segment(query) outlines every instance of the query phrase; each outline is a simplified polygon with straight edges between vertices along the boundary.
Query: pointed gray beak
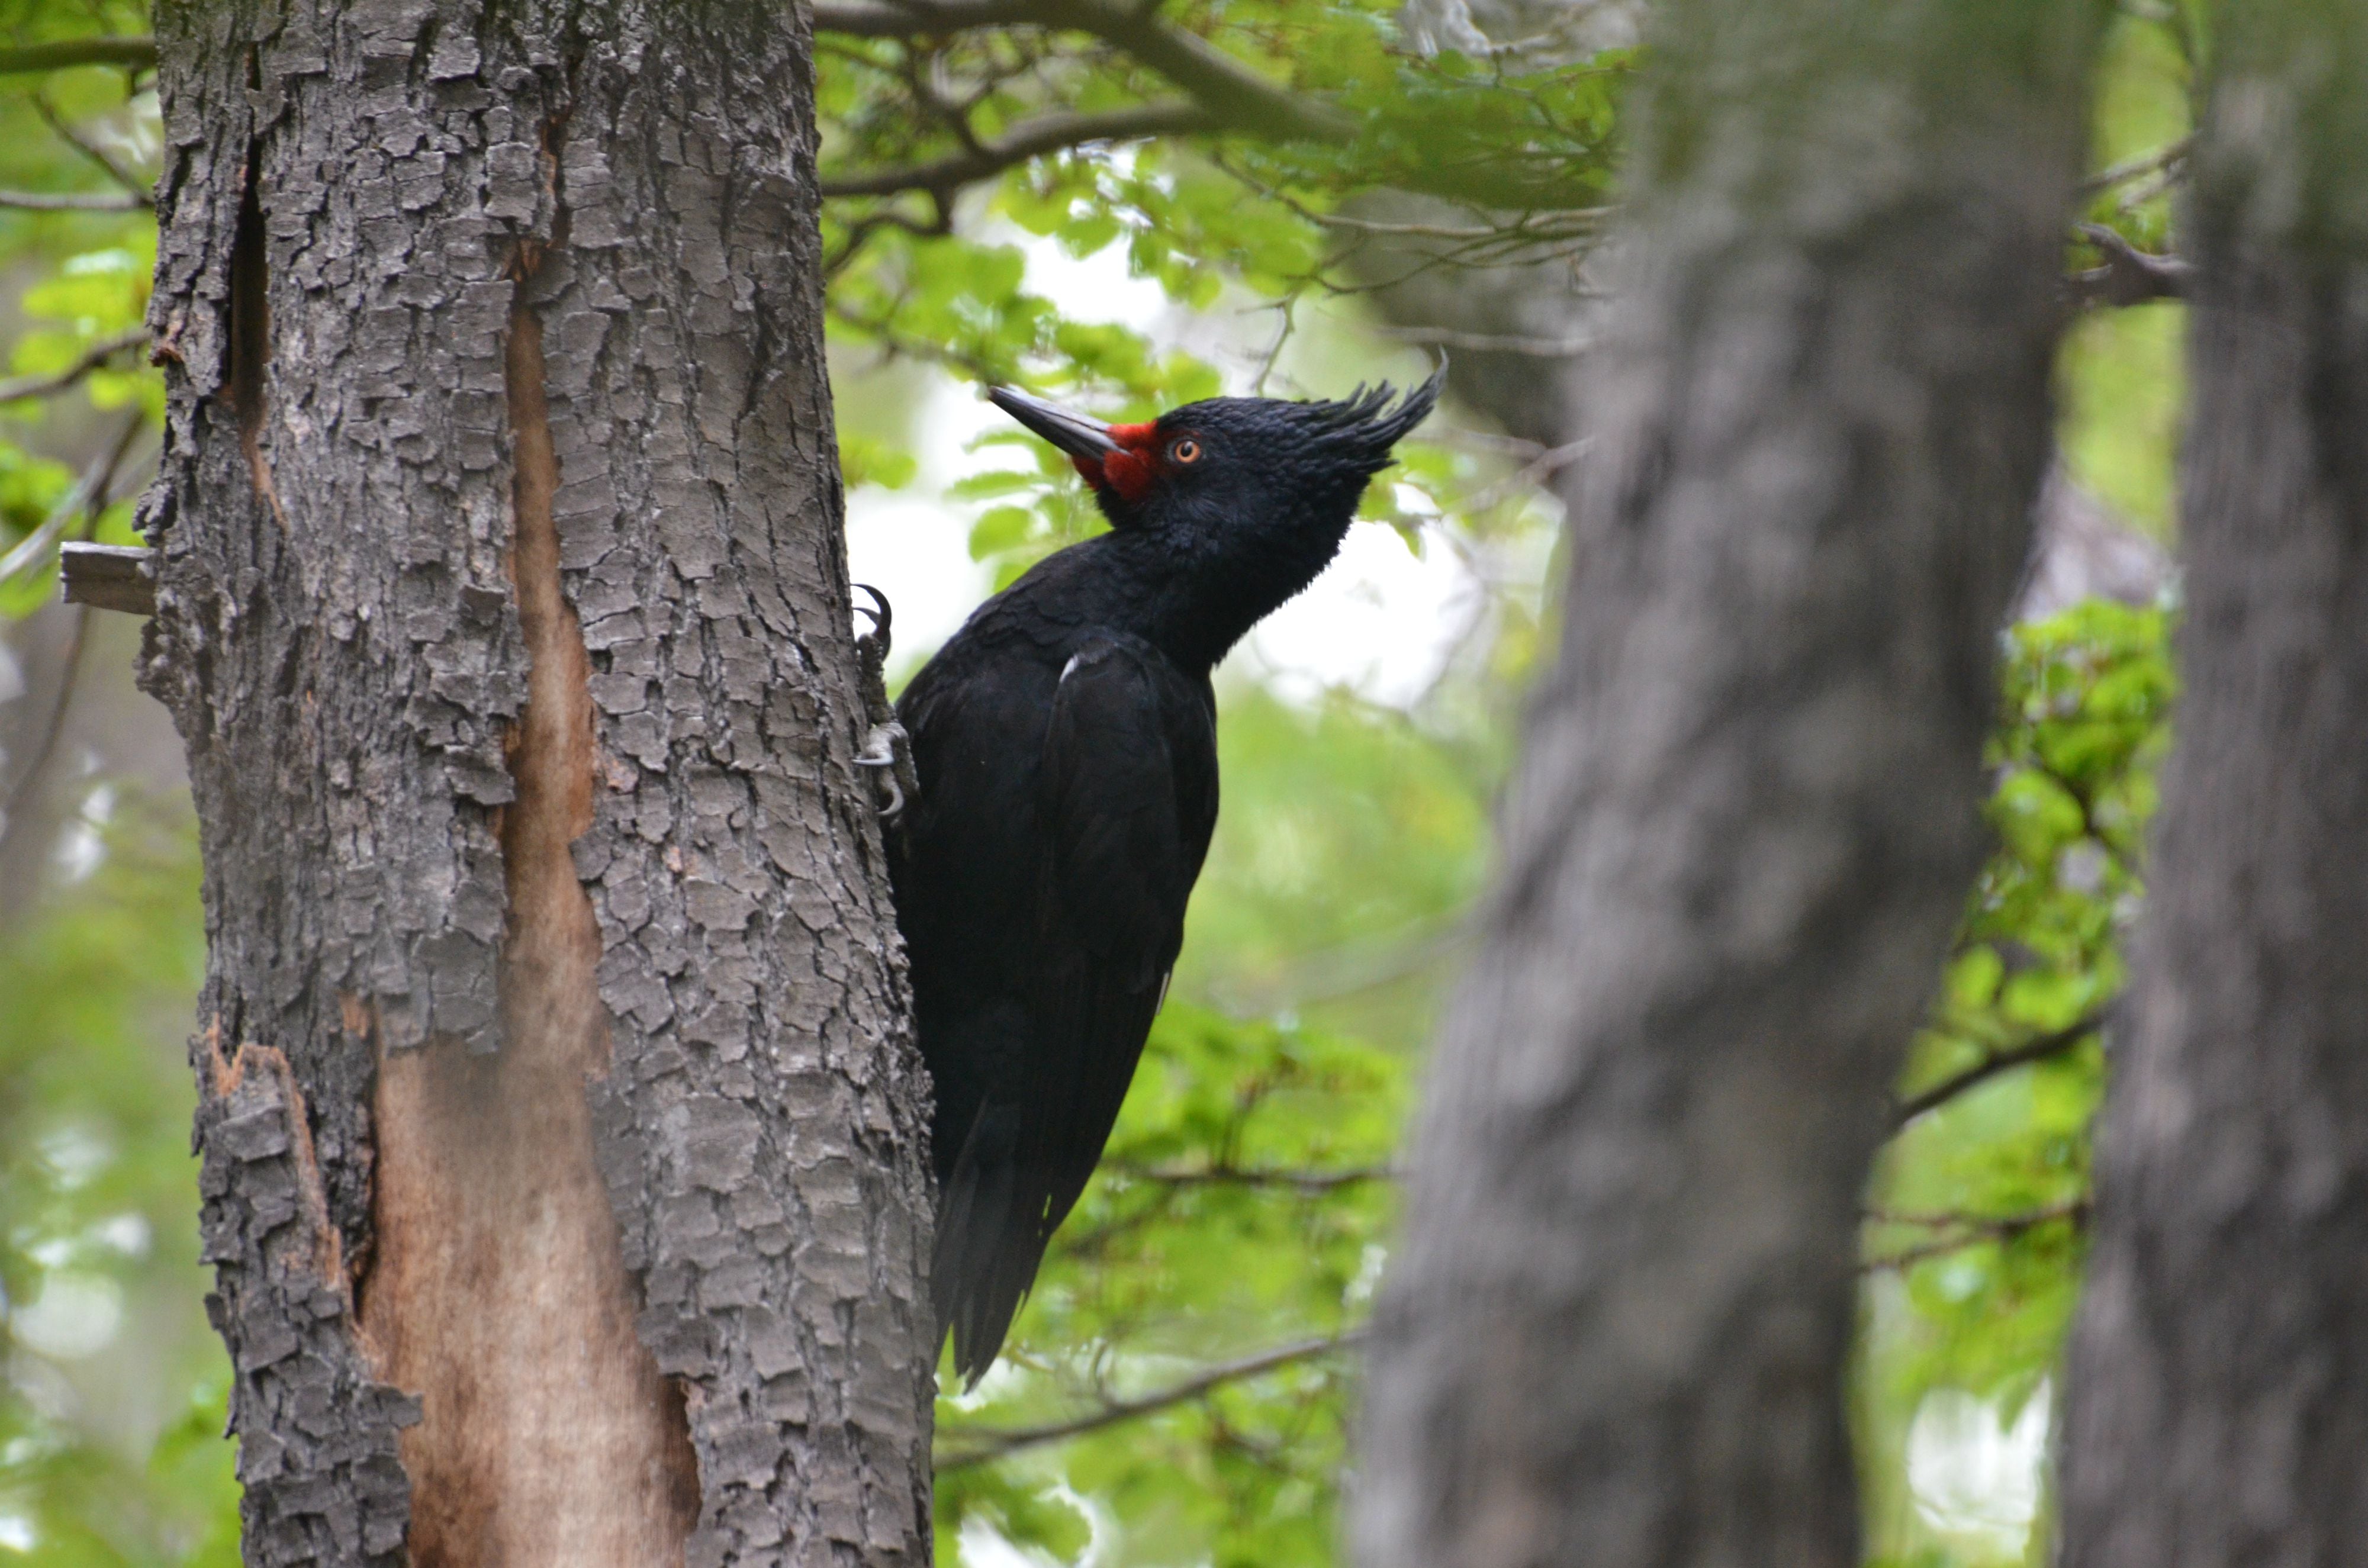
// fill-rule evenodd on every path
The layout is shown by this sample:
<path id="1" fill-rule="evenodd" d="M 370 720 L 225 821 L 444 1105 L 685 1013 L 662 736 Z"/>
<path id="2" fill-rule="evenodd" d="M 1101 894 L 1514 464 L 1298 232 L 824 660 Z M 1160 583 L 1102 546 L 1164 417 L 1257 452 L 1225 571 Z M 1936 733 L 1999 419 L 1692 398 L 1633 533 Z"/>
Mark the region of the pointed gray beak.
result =
<path id="1" fill-rule="evenodd" d="M 1074 458 L 1098 460 L 1121 449 L 1103 424 L 1014 389 L 996 387 L 988 391 L 989 399 L 1021 425 Z"/>

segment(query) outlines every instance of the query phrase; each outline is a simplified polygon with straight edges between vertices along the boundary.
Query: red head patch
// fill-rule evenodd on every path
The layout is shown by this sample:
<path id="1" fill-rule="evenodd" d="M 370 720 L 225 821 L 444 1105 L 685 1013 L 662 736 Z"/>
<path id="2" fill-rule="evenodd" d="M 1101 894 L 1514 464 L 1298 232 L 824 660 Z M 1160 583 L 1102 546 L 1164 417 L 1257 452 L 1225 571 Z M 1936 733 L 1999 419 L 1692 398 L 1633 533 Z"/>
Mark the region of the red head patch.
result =
<path id="1" fill-rule="evenodd" d="M 1088 482 L 1105 484 L 1130 504 L 1140 502 L 1151 487 L 1162 465 L 1156 445 L 1156 423 L 1110 425 L 1108 434 L 1121 448 L 1098 459 L 1073 456 L 1073 464 Z"/>

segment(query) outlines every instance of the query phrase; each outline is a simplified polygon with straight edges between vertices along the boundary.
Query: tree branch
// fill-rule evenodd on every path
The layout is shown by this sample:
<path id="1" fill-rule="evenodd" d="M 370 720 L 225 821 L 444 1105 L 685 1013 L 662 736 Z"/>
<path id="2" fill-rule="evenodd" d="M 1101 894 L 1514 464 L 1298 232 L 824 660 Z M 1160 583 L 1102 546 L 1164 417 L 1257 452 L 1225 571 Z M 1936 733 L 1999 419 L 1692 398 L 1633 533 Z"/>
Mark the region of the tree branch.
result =
<path id="1" fill-rule="evenodd" d="M 152 184 L 118 163 L 107 151 L 83 137 L 51 104 L 45 91 L 38 88 L 29 95 L 31 106 L 54 134 L 144 204 L 154 201 Z"/>
<path id="2" fill-rule="evenodd" d="M 1438 327 L 1384 327 L 1377 329 L 1382 335 L 1401 341 L 1470 351 L 1510 353 L 1546 358 L 1567 358 L 1585 353 L 1592 345 L 1592 337 L 1581 335 L 1550 338 L 1528 335 L 1479 333 Z"/>
<path id="3" fill-rule="evenodd" d="M 1207 1186 L 1285 1187 L 1305 1193 L 1326 1192 L 1350 1186 L 1397 1179 L 1401 1173 L 1392 1166 L 1381 1165 L 1328 1170 L 1229 1166 L 1179 1167 L 1133 1165 L 1123 1161 L 1106 1161 L 1103 1168 L 1134 1180 L 1177 1187 Z"/>
<path id="4" fill-rule="evenodd" d="M 2069 1222 L 2076 1230 L 2086 1225 L 2090 1212 L 2090 1199 L 2085 1198 L 2014 1215 L 1994 1216 L 1958 1215 L 1890 1216 L 1871 1213 L 1867 1218 L 1873 1222 L 1958 1229 L 1961 1233 L 1880 1256 L 1863 1259 L 1860 1267 L 1861 1272 L 1897 1270 L 1987 1241 L 2010 1242 L 2034 1229 L 2055 1222 Z"/>
<path id="5" fill-rule="evenodd" d="M 87 609 L 76 609 L 60 677 L 58 694 L 50 710 L 39 737 L 0 805 L 0 845 L 5 845 L 10 834 L 26 819 L 24 809 L 46 770 L 63 731 L 79 675 L 88 631 L 89 616 Z"/>
<path id="6" fill-rule="evenodd" d="M 2082 197 L 2090 197 L 2140 176 L 2157 172 L 2185 159 L 2192 149 L 2192 134 L 2180 138 L 2158 149 L 2111 166 L 2082 180 L 2078 188 Z"/>
<path id="7" fill-rule="evenodd" d="M 126 36 L 119 37 L 95 37 L 0 49 L 0 74 L 41 72 L 87 65 L 119 65 L 137 69 L 154 67 L 156 62 L 155 40 L 150 36 Z"/>
<path id="8" fill-rule="evenodd" d="M 93 342 L 77 359 L 57 370 L 0 379 L 0 403 L 21 398 L 51 395 L 69 388 L 120 351 L 144 344 L 150 339 L 146 326 L 130 328 Z"/>
<path id="9" fill-rule="evenodd" d="M 1353 119 L 1330 107 L 1289 92 L 1203 40 L 1160 21 L 1150 8 L 1096 0 L 825 0 L 814 7 L 815 28 L 857 37 L 919 37 L 992 27 L 1030 25 L 1082 32 L 1102 39 L 1163 75 L 1232 128 L 1314 140 L 1343 141 L 1356 130 Z"/>
<path id="10" fill-rule="evenodd" d="M 0 209 L 62 211 L 129 211 L 147 209 L 152 204 L 135 193 L 51 193 L 0 190 Z"/>
<path id="11" fill-rule="evenodd" d="M 1211 1368 L 1167 1389 L 1133 1399 L 1110 1401 L 1090 1413 L 1064 1421 L 1026 1428 L 960 1427 L 940 1428 L 943 1437 L 975 1444 L 973 1448 L 938 1459 L 935 1469 L 941 1473 L 993 1461 L 1019 1449 L 1065 1439 L 1200 1398 L 1226 1384 L 1253 1378 L 1291 1364 L 1325 1356 L 1360 1343 L 1365 1334 L 1361 1328 L 1333 1336 L 1300 1341 Z"/>
<path id="12" fill-rule="evenodd" d="M 2104 266 L 2068 275 L 2066 285 L 2077 304 L 2126 306 L 2164 299 L 2185 297 L 2192 267 L 2181 258 L 2140 252 L 2114 230 L 2100 224 L 2080 223 L 2078 232 L 2103 255 Z"/>
<path id="13" fill-rule="evenodd" d="M 820 188 L 825 199 L 861 196 L 884 196 L 916 190 L 943 195 L 1044 153 L 1091 143 L 1223 130 L 1218 119 L 1198 104 L 1173 100 L 1092 113 L 1053 112 L 1021 122 L 1000 138 L 926 164 L 822 179 Z"/>
<path id="14" fill-rule="evenodd" d="M 0 556 L 0 584 L 40 562 L 77 516 L 86 509 L 94 516 L 108 503 L 107 492 L 138 433 L 143 419 L 136 412 L 113 445 L 63 494 L 52 507 L 44 521 Z"/>
<path id="15" fill-rule="evenodd" d="M 95 517 L 108 503 L 114 477 L 143 423 L 137 414 L 127 424 L 114 445 L 87 469 L 55 505 L 43 523 L 0 558 L 0 583 L 37 562 L 79 512 Z M 23 805 L 42 775 L 63 731 L 73 695 L 88 628 L 88 609 L 77 609 L 57 699 L 37 744 L 0 806 L 0 843 L 21 822 Z"/>
<path id="16" fill-rule="evenodd" d="M 1897 1102 L 1893 1112 L 1894 1133 L 1916 1119 L 1938 1108 L 1998 1074 L 2066 1052 L 2103 1028 L 2110 1009 L 2100 1008 L 2062 1029 L 2041 1036 L 2020 1046 L 1992 1053 L 1982 1062 Z"/>

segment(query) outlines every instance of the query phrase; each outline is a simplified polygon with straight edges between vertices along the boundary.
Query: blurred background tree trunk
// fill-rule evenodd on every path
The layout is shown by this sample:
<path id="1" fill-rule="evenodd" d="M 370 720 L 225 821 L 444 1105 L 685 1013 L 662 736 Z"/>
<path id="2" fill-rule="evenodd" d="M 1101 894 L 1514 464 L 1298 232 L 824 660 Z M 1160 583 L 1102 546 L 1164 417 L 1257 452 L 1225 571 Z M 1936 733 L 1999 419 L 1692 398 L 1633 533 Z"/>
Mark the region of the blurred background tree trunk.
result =
<path id="1" fill-rule="evenodd" d="M 142 518 L 163 558 L 145 678 L 184 733 L 201 830 L 211 962 L 195 1051 L 212 1315 L 231 1348 L 249 1563 L 915 1562 L 928 1556 L 930 1371 L 923 1108 L 868 791 L 852 764 L 866 722 L 854 679 L 832 416 L 823 358 L 810 41 L 797 13 L 717 4 L 487 6 L 470 0 L 165 5 L 157 17 L 165 153 L 154 330 L 172 392 L 165 471 Z"/>
<path id="2" fill-rule="evenodd" d="M 1603 273 L 1611 295 L 1571 401 L 1590 449 L 1561 484 L 1574 517 L 1563 645 L 1533 708 L 1482 953 L 1442 1028 L 1415 1162 L 1408 1233 L 1376 1315 L 1355 1524 L 1370 1568 L 1857 1561 L 1859 1527 L 1842 1386 L 1854 1321 L 1859 1207 L 1905 1047 L 1929 998 L 1981 850 L 1979 747 L 1994 711 L 1996 635 L 2022 562 L 2048 438 L 2050 358 L 2066 308 L 2055 279 L 2087 130 L 2086 85 L 2103 9 L 2088 4 L 1864 6 L 1677 0 L 1656 17 L 1659 47 L 1632 122 L 1628 233 Z"/>
<path id="3" fill-rule="evenodd" d="M 2214 74 L 2197 156 L 2192 233 L 2198 276 L 2190 356 L 2196 398 L 2184 455 L 2182 692 L 2128 1016 L 2100 1129 L 2095 1246 L 2070 1359 L 2063 1501 L 2064 1562 L 2085 1568 L 2358 1561 L 2368 1552 L 2368 1501 L 2359 1482 L 2368 1419 L 2368 8 L 2351 0 L 2274 0 L 2219 7 L 2213 26 Z"/>

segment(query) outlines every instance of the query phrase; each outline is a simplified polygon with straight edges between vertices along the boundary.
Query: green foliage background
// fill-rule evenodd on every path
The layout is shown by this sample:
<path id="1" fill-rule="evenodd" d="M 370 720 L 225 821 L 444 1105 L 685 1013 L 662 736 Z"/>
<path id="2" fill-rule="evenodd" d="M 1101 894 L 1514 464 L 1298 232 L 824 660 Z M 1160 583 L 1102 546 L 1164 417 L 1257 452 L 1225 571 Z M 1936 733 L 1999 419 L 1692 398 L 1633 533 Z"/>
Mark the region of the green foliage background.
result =
<path id="1" fill-rule="evenodd" d="M 1220 703 L 1226 808 L 1190 920 L 1185 959 L 1100 1176 L 1063 1233 L 1003 1366 L 939 1409 L 939 1560 L 1288 1566 L 1333 1562 L 1359 1329 L 1387 1252 L 1399 1142 L 1429 1021 L 1486 871 L 1491 799 L 1510 757 L 1520 684 L 1541 648 L 1554 514 L 1498 442 L 1452 415 L 1367 505 L 1412 548 L 1505 565 L 1438 683 L 1411 705 L 1280 692 L 1229 666 Z M 1254 382 L 1328 392 L 1422 361 L 1375 333 L 1337 269 L 1339 204 L 1374 185 L 1507 181 L 1577 245 L 1609 197 L 1624 54 L 1552 73 L 1411 51 L 1382 1 L 1188 0 L 1163 14 L 1276 79 L 1351 108 L 1363 130 L 1330 147 L 1211 139 L 1082 147 L 1018 165 L 940 211 L 917 194 L 833 201 L 826 214 L 833 341 L 850 485 L 916 484 L 915 389 L 935 376 L 1025 381 L 1122 416 Z M 1858 1410 L 1873 1558 L 1922 1568 L 2041 1559 L 2046 1529 L 1952 1508 L 1918 1469 L 1936 1399 L 1999 1425 L 2044 1402 L 2077 1284 L 2100 1052 L 2093 1024 L 2118 987 L 2171 692 L 2165 609 L 2089 602 L 2006 638 L 1989 818 L 1998 839 L 1901 1087 L 1908 1096 L 2037 1040 L 2066 1045 L 1906 1121 L 1871 1187 Z M 58 1564 L 234 1563 L 235 1525 L 220 1349 L 202 1322 L 184 1046 L 203 959 L 186 800 L 143 798 L 90 774 L 34 894 L 0 922 L 0 1548 Z M 2181 312 L 2162 305 L 2085 318 L 2064 350 L 2062 449 L 2076 480 L 2149 528 L 2169 528 Z M 0 212 L 0 376 L 54 370 L 142 317 L 154 237 L 146 213 Z M 40 529 L 127 420 L 158 417 L 157 381 L 127 354 L 62 395 L 0 403 L 0 552 Z M 153 169 L 154 102 L 140 77 L 92 69 L 0 78 L 0 189 L 107 192 L 111 176 L 52 132 L 35 99 L 131 170 Z M 1100 524 L 1072 474 L 1037 442 L 992 437 L 940 499 L 972 517 L 970 551 L 999 584 Z M 909 112 L 910 53 L 897 42 L 825 37 L 820 64 L 827 166 L 876 167 L 942 153 L 949 133 Z M 1030 244 L 1081 257 L 1115 254 L 1185 312 L 1257 313 L 1273 351 L 1230 368 L 1160 335 L 1081 316 L 1030 283 Z M 1156 85 L 1112 52 L 985 32 L 957 40 L 945 68 L 983 81 L 977 125 L 992 131 L 1055 101 L 1087 109 L 1135 102 Z M 2186 131 L 2192 49 L 2179 16 L 2132 6 L 2104 67 L 2096 163 L 2101 168 L 2170 143 Z M 142 10 L 116 0 L 0 0 L 0 42 L 145 30 Z M 2090 214 L 2153 249 L 2167 244 L 2168 199 L 2143 180 L 2099 191 Z M 25 617 L 54 597 L 53 551 L 0 585 L 0 610 Z M 66 517 L 66 533 L 131 541 L 124 485 L 97 517 Z"/>

